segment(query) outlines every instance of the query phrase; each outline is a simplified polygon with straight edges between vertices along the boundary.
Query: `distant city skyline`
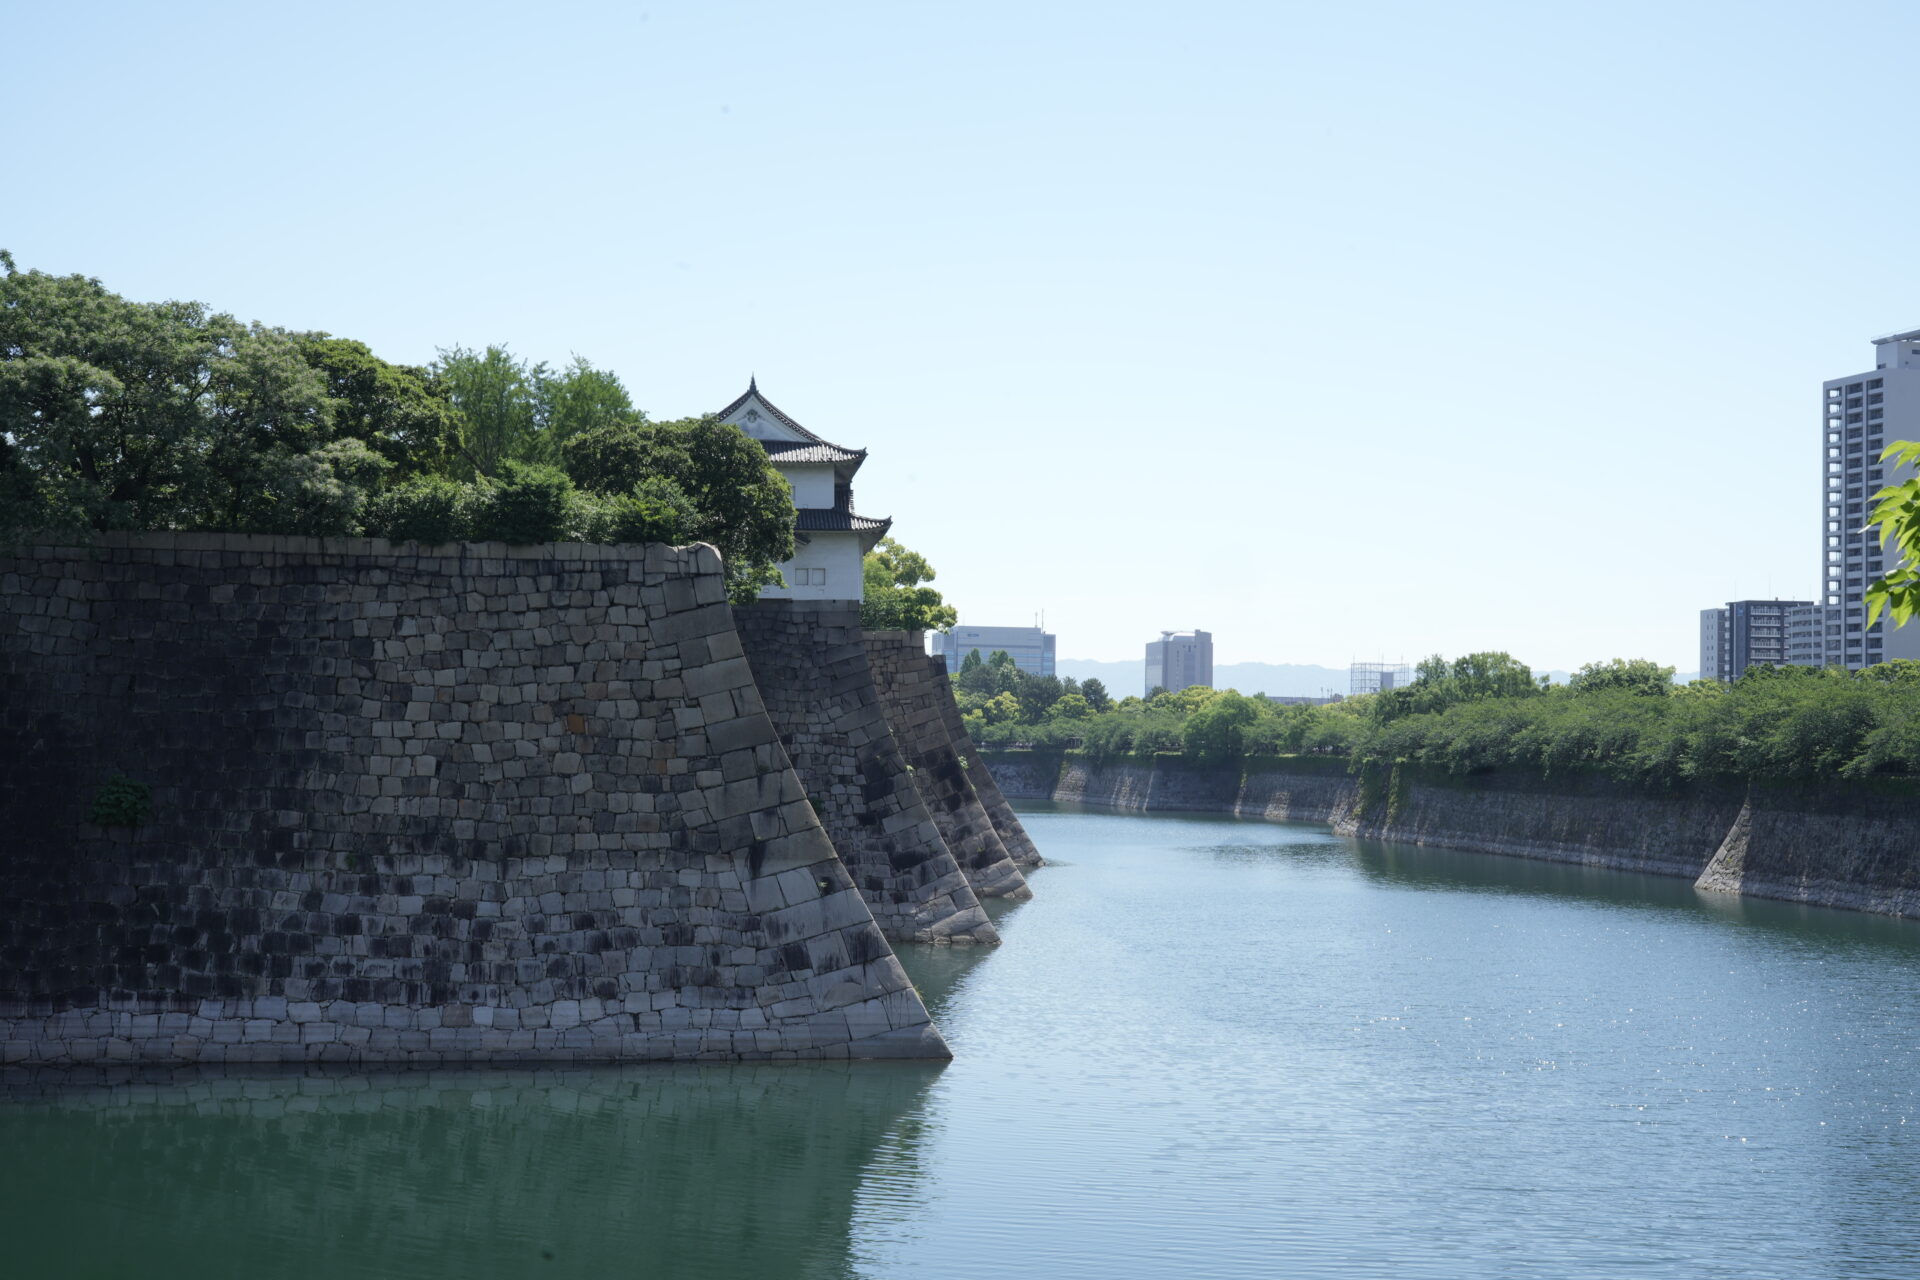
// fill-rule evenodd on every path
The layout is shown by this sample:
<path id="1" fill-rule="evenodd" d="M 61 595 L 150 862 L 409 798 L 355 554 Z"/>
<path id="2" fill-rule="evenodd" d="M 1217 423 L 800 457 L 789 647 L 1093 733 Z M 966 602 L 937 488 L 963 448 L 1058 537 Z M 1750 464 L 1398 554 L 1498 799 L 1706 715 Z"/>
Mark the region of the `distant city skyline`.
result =
<path id="1" fill-rule="evenodd" d="M 1226 3 L 1187 13 L 1145 4 L 795 7 L 750 2 L 724 6 L 427 7 L 14 6 L 0 104 L 17 121 L 7 166 L 33 198 L 11 201 L 0 241 L 24 268 L 86 274 L 135 299 L 195 298 L 243 319 L 358 338 L 391 361 L 426 363 L 440 347 L 505 343 L 525 358 L 610 367 L 657 419 L 720 409 L 753 375 L 779 405 L 830 441 L 870 453 L 859 474 L 859 509 L 893 517 L 892 536 L 929 558 L 962 618 L 1022 622 L 1043 608 L 1066 653 L 1126 660 L 1170 618 L 1206 620 L 1226 662 L 1290 658 L 1322 664 L 1500 649 L 1547 670 L 1623 656 L 1694 667 L 1699 609 L 1716 601 L 1822 595 L 1806 542 L 1822 511 L 1808 481 L 1812 389 L 1861 360 L 1860 338 L 1920 325 L 1920 261 L 1898 250 L 1898 210 L 1920 207 L 1920 166 L 1897 161 L 1920 22 L 1912 5 L 1315 6 Z M 219 185 L 141 128 L 160 103 L 212 103 L 218 91 Z M 344 172 L 287 122 L 308 118 L 352 150 Z M 1868 174 L 1867 199 L 1834 196 Z"/>

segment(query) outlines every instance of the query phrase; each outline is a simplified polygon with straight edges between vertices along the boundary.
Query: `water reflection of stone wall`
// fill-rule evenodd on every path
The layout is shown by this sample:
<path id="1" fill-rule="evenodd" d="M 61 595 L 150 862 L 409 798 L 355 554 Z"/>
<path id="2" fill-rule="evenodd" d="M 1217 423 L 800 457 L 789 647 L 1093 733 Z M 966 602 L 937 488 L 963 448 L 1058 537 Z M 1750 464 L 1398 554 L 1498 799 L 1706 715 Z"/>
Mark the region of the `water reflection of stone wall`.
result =
<path id="1" fill-rule="evenodd" d="M 323 1061 L 407 1062 L 944 1055 L 945 1048 L 788 766 L 742 653 L 712 549 L 464 546 L 421 551 L 362 541 L 149 534 L 86 548 L 29 546 L 0 564 L 0 810 L 0 1060 Z M 133 829 L 87 825 L 97 788 L 113 773 L 152 786 L 152 816 Z"/>
<path id="2" fill-rule="evenodd" d="M 951 704 L 951 692 L 942 681 L 936 682 L 925 651 L 923 633 L 911 631 L 869 631 L 864 635 L 871 667 L 892 732 L 905 752 L 917 786 L 942 835 L 979 897 L 1026 898 L 1031 892 L 970 781 L 970 770 L 978 768 L 969 738 L 954 738 L 945 719 L 943 703 Z"/>
<path id="3" fill-rule="evenodd" d="M 8 1159 L 0 1164 L 0 1199 L 8 1205 L 8 1269 L 19 1276 L 245 1274 L 291 1277 L 435 1273 L 479 1280 L 547 1275 L 841 1277 L 852 1273 L 848 1233 L 863 1175 L 879 1149 L 917 1112 L 940 1068 L 922 1063 L 628 1068 L 230 1076 L 215 1072 L 84 1078 L 16 1074 L 8 1084 Z M 83 1204 L 90 1226 L 77 1231 L 74 1208 Z"/>
<path id="4" fill-rule="evenodd" d="M 763 701 L 815 809 L 883 932 L 897 940 L 937 943 L 998 942 L 998 936 L 926 808 L 886 720 L 862 638 L 859 605 L 847 602 L 768 600 L 735 610 L 736 624 Z"/>

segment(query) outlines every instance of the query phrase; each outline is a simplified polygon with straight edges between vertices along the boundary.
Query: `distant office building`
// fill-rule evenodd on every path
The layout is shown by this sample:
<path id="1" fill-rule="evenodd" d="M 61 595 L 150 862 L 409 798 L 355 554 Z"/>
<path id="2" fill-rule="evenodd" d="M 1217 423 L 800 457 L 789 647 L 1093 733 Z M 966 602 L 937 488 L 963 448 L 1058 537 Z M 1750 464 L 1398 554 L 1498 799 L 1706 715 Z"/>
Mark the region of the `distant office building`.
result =
<path id="1" fill-rule="evenodd" d="M 1731 664 L 1729 614 L 1726 606 L 1702 610 L 1700 616 L 1699 657 L 1699 679 L 1727 681 L 1732 678 L 1729 674 Z"/>
<path id="2" fill-rule="evenodd" d="M 1213 649 L 1211 635 L 1207 631 L 1196 630 L 1187 632 L 1162 631 L 1161 639 L 1146 643 L 1145 688 L 1149 694 L 1157 687 L 1172 693 L 1195 685 L 1211 687 L 1213 683 Z"/>
<path id="3" fill-rule="evenodd" d="M 1898 658 L 1920 658 L 1920 624 L 1892 631 L 1882 622 L 1870 630 L 1865 627 L 1864 591 L 1891 566 L 1885 564 L 1877 530 L 1865 528 L 1876 490 L 1902 482 L 1914 473 L 1908 468 L 1883 466 L 1879 455 L 1889 440 L 1920 440 L 1920 329 L 1874 338 L 1876 370 L 1824 382 L 1822 400 L 1823 464 L 1823 605 L 1840 613 L 1827 621 L 1838 628 L 1824 647 L 1823 663 L 1855 669 Z"/>
<path id="4" fill-rule="evenodd" d="M 1811 636 L 1819 633 L 1823 640 L 1827 614 L 1821 609 L 1816 623 L 1812 601 L 1749 600 L 1729 602 L 1724 608 L 1701 611 L 1701 677 L 1730 681 L 1738 679 L 1748 668 L 1756 665 L 1781 666 L 1793 663 L 1790 626 L 1800 629 L 1803 654 Z"/>
<path id="5" fill-rule="evenodd" d="M 1004 627 L 956 626 L 950 632 L 934 634 L 934 653 L 944 658 L 949 674 L 957 673 L 967 654 L 977 649 L 985 659 L 996 651 L 1006 651 L 1021 671 L 1034 675 L 1051 676 L 1055 674 L 1055 636 L 1038 627 Z"/>
<path id="6" fill-rule="evenodd" d="M 1405 663 L 1351 663 L 1350 668 L 1350 696 L 1376 693 L 1404 687 L 1411 683 L 1411 668 Z"/>

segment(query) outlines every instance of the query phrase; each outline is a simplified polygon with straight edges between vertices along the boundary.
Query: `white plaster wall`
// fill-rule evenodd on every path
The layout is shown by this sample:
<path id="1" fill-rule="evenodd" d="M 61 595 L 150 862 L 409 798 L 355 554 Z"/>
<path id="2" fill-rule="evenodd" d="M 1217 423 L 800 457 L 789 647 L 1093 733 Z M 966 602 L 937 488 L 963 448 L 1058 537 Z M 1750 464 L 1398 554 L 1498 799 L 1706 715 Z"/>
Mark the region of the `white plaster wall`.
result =
<path id="1" fill-rule="evenodd" d="M 809 542 L 799 548 L 794 558 L 779 566 L 788 584 L 785 588 L 769 588 L 761 593 L 765 598 L 815 600 L 859 601 L 863 595 L 861 546 L 857 533 L 808 533 Z M 802 582 L 802 570 L 824 570 L 825 583 Z"/>
<path id="2" fill-rule="evenodd" d="M 835 506 L 835 468 L 830 465 L 810 465 L 784 466 L 776 462 L 776 468 L 792 487 L 795 508 L 830 509 Z"/>

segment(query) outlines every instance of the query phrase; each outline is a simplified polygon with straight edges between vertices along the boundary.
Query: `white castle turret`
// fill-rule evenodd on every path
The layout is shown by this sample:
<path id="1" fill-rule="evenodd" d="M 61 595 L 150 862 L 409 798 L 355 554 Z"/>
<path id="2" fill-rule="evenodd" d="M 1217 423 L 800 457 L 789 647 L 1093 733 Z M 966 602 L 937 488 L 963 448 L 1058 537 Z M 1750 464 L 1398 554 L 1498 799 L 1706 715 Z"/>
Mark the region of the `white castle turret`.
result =
<path id="1" fill-rule="evenodd" d="M 795 556 L 779 566 L 787 585 L 762 591 L 763 598 L 859 601 L 863 596 L 862 557 L 878 543 L 890 527 L 891 519 L 862 517 L 854 513 L 851 480 L 866 457 L 866 450 L 851 450 L 824 440 L 778 409 L 757 390 L 757 382 L 751 379 L 748 390 L 716 415 L 720 421 L 734 425 L 763 446 L 774 465 L 791 486 L 797 514 Z"/>

